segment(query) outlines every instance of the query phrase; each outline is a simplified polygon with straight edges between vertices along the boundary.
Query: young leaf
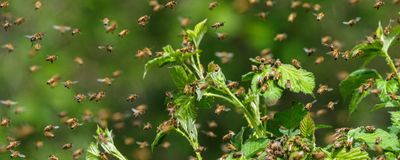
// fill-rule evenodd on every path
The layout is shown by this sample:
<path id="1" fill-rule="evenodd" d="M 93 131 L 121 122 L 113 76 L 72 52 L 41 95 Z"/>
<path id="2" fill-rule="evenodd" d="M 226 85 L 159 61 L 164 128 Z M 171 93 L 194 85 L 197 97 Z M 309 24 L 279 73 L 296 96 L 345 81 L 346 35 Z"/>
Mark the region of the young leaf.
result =
<path id="1" fill-rule="evenodd" d="M 254 72 L 249 72 L 247 73 L 243 75 L 242 75 L 241 79 L 243 82 L 252 80 L 255 74 Z"/>
<path id="2" fill-rule="evenodd" d="M 389 133 L 381 129 L 377 129 L 373 132 L 371 133 L 367 133 L 363 127 L 358 127 L 358 128 L 350 130 L 347 135 L 350 137 L 354 138 L 354 140 L 364 142 L 370 147 L 368 148 L 374 149 L 374 146 L 377 138 L 380 137 L 383 141 L 378 145 L 383 148 L 382 149 L 390 151 L 394 151 L 396 152 L 400 151 L 400 143 L 398 140 L 397 136 Z"/>
<path id="3" fill-rule="evenodd" d="M 314 136 L 315 130 L 315 124 L 312 118 L 311 117 L 310 113 L 308 113 L 303 119 L 300 123 L 300 132 L 302 136 L 308 138 L 312 138 Z"/>
<path id="4" fill-rule="evenodd" d="M 316 130 L 321 129 L 325 129 L 332 128 L 332 126 L 331 125 L 321 124 L 317 124 L 315 127 Z"/>
<path id="5" fill-rule="evenodd" d="M 100 160 L 100 152 L 98 148 L 98 144 L 93 142 L 91 142 L 87 150 L 86 156 L 86 160 Z"/>
<path id="6" fill-rule="evenodd" d="M 262 94 L 265 99 L 266 104 L 270 105 L 273 104 L 274 104 L 280 99 L 282 95 L 283 89 L 275 84 L 273 80 L 268 80 L 268 86 L 266 91 Z"/>
<path id="7" fill-rule="evenodd" d="M 371 111 L 375 111 L 383 108 L 385 108 L 400 107 L 400 102 L 396 101 L 387 101 L 389 102 L 379 103 L 381 104 L 376 104 L 371 110 Z"/>
<path id="8" fill-rule="evenodd" d="M 352 148 L 349 150 L 345 149 L 347 148 L 342 148 L 342 149 L 338 151 L 334 157 L 335 160 L 370 160 L 370 159 L 367 152 L 363 151 L 359 148 Z"/>
<path id="9" fill-rule="evenodd" d="M 195 79 L 194 75 L 189 73 L 189 75 L 182 66 L 173 66 L 170 68 L 170 72 L 174 82 L 176 86 L 179 90 L 184 90 L 182 89 L 186 86 L 185 85 L 192 83 Z"/>
<path id="10" fill-rule="evenodd" d="M 297 93 L 302 92 L 306 94 L 309 94 L 313 95 L 313 91 L 315 87 L 315 79 L 313 74 L 303 69 L 298 69 L 291 65 L 287 64 L 282 64 L 282 65 L 278 67 L 277 71 L 281 73 L 282 75 L 281 79 L 278 81 L 278 85 L 283 88 L 286 88 L 286 84 L 289 80 L 291 84 L 290 92 L 291 91 Z"/>
<path id="11" fill-rule="evenodd" d="M 345 79 L 339 84 L 340 88 L 341 95 L 342 95 L 344 99 L 345 99 L 351 95 L 352 95 L 355 90 L 362 84 L 366 82 L 368 79 L 373 78 L 378 78 L 380 77 L 379 73 L 375 70 L 371 69 L 360 69 L 353 72 Z"/>
<path id="12" fill-rule="evenodd" d="M 389 95 L 389 93 L 396 93 L 398 90 L 398 82 L 394 80 L 389 80 L 389 81 L 382 79 L 376 79 L 376 86 L 380 91 L 379 97 L 382 102 L 386 102 L 391 101 L 391 99 Z"/>
<path id="13" fill-rule="evenodd" d="M 207 19 L 206 19 L 202 21 L 197 24 L 196 25 L 194 29 L 193 34 L 191 34 L 190 38 L 194 43 L 197 48 L 198 48 L 202 39 L 204 35 L 207 31 L 207 26 L 205 24 L 207 21 Z"/>

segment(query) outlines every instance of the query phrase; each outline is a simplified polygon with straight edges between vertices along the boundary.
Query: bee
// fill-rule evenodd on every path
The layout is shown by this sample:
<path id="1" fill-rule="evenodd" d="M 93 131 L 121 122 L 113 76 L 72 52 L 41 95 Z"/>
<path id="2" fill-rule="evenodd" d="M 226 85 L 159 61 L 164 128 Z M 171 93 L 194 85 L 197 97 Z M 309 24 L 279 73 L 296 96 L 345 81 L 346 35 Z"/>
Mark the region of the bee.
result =
<path id="1" fill-rule="evenodd" d="M 334 89 L 327 87 L 329 86 L 320 84 L 318 90 L 317 88 L 317 93 L 321 95 L 322 94 L 329 91 L 332 91 Z"/>
<path id="2" fill-rule="evenodd" d="M 51 87 L 55 87 L 57 83 L 61 78 L 60 76 L 56 74 L 57 75 L 54 75 L 45 83 Z"/>
<path id="3" fill-rule="evenodd" d="M 381 93 L 381 90 L 377 89 L 373 89 L 369 92 L 376 95 L 377 95 Z"/>
<path id="4" fill-rule="evenodd" d="M 151 123 L 148 122 L 144 125 L 143 130 L 148 130 L 152 129 L 152 127 Z"/>
<path id="5" fill-rule="evenodd" d="M 392 3 L 395 4 L 400 4 L 400 0 L 393 0 Z"/>
<path id="6" fill-rule="evenodd" d="M 360 1 L 361 0 L 349 0 L 349 3 L 352 5 L 358 4 Z"/>
<path id="7" fill-rule="evenodd" d="M 122 71 L 120 70 L 116 70 L 112 73 L 112 77 L 116 78 L 122 75 Z"/>
<path id="8" fill-rule="evenodd" d="M 138 50 L 135 56 L 138 58 L 141 58 L 148 57 L 152 56 L 153 53 L 152 53 L 151 49 L 146 47 L 146 48 L 141 49 L 143 50 Z"/>
<path id="9" fill-rule="evenodd" d="M 158 12 L 156 11 L 160 11 L 163 7 L 163 5 L 159 4 L 158 0 L 150 0 L 149 3 L 150 6 L 153 7 L 153 11 Z"/>
<path id="10" fill-rule="evenodd" d="M 113 33 L 117 28 L 117 23 L 115 22 L 113 22 L 109 25 L 104 27 L 106 28 L 106 33 Z"/>
<path id="11" fill-rule="evenodd" d="M 222 139 L 223 141 L 227 141 L 231 139 L 235 134 L 233 131 L 228 131 L 228 133 L 223 136 Z"/>
<path id="12" fill-rule="evenodd" d="M 178 19 L 180 22 L 181 27 L 186 28 L 191 22 L 190 18 L 184 17 L 179 17 Z"/>
<path id="13" fill-rule="evenodd" d="M 265 3 L 266 6 L 269 7 L 274 7 L 272 6 L 276 3 L 272 0 L 266 0 Z"/>
<path id="14" fill-rule="evenodd" d="M 215 8 L 219 5 L 217 1 L 216 1 L 209 3 L 208 8 L 209 10 L 213 10 Z"/>
<path id="15" fill-rule="evenodd" d="M 342 22 L 342 23 L 351 27 L 358 23 L 361 19 L 360 17 L 355 17 L 357 18 L 351 19 L 352 20 Z"/>
<path id="16" fill-rule="evenodd" d="M 313 9 L 315 11 L 319 11 L 321 9 L 321 5 L 319 4 L 314 4 Z"/>
<path id="17" fill-rule="evenodd" d="M 133 102 L 137 99 L 138 95 L 136 94 L 130 94 L 126 99 L 126 101 Z"/>
<path id="18" fill-rule="evenodd" d="M 305 105 L 305 109 L 308 111 L 312 111 L 311 110 L 313 106 L 317 101 L 318 100 L 313 100 L 315 101 L 310 102 Z"/>
<path id="19" fill-rule="evenodd" d="M 319 21 L 321 21 L 325 16 L 326 15 L 322 12 L 321 12 L 317 14 L 313 14 L 316 16 L 316 20 Z"/>
<path id="20" fill-rule="evenodd" d="M 286 89 L 290 90 L 292 85 L 290 80 L 287 80 L 285 86 Z"/>
<path id="21" fill-rule="evenodd" d="M 10 125 L 11 121 L 9 118 L 2 118 L 0 122 L 0 126 L 7 127 Z"/>
<path id="22" fill-rule="evenodd" d="M 99 102 L 103 97 L 104 99 L 105 93 L 104 91 L 99 91 L 101 92 L 91 93 L 89 95 L 89 100 L 91 101 L 95 100 L 93 101 Z"/>
<path id="23" fill-rule="evenodd" d="M 40 0 L 36 0 L 35 4 L 34 5 L 35 10 L 37 10 L 41 8 L 42 6 L 42 2 Z"/>
<path id="24" fill-rule="evenodd" d="M 166 7 L 170 9 L 174 9 L 177 4 L 177 2 L 173 0 L 171 0 L 165 4 L 165 8 Z"/>
<path id="25" fill-rule="evenodd" d="M 32 35 L 26 35 L 26 37 L 30 39 L 31 42 L 35 42 L 41 40 L 42 40 L 43 36 L 44 38 L 44 33 L 42 32 L 37 32 L 39 33 L 35 33 Z"/>
<path id="26" fill-rule="evenodd" d="M 67 143 L 63 145 L 62 148 L 62 149 L 66 150 L 72 148 L 73 146 L 73 144 L 71 143 Z"/>
<path id="27" fill-rule="evenodd" d="M 316 64 L 320 64 L 324 61 L 324 57 L 322 56 L 318 56 L 315 61 L 314 63 Z"/>
<path id="28" fill-rule="evenodd" d="M 10 155 L 11 158 L 24 158 L 27 157 L 18 151 L 10 150 L 11 154 Z"/>
<path id="29" fill-rule="evenodd" d="M 128 29 L 124 29 L 120 32 L 119 32 L 118 36 L 122 38 L 126 36 L 127 34 L 128 36 L 129 30 Z"/>
<path id="30" fill-rule="evenodd" d="M 111 53 L 113 49 L 113 46 L 109 44 L 106 45 L 98 46 L 98 49 L 105 50 L 108 52 L 106 53 Z"/>
<path id="31" fill-rule="evenodd" d="M 45 60 L 50 62 L 51 63 L 55 62 L 58 58 L 58 56 L 56 55 L 47 55 L 46 59 Z"/>
<path id="32" fill-rule="evenodd" d="M 229 35 L 226 33 L 221 33 L 217 32 L 216 35 L 217 33 L 217 38 L 218 40 L 222 40 L 227 39 L 225 38 Z"/>
<path id="33" fill-rule="evenodd" d="M 307 11 L 309 11 L 311 7 L 311 4 L 306 2 L 305 1 L 302 5 L 302 9 L 303 8 Z"/>
<path id="34" fill-rule="evenodd" d="M 59 126 L 51 125 L 47 125 L 46 127 L 45 125 L 44 131 L 47 132 L 45 131 L 49 132 L 54 131 L 54 130 L 59 128 Z"/>
<path id="35" fill-rule="evenodd" d="M 265 83 L 261 86 L 260 91 L 262 94 L 266 92 L 268 88 L 268 83 Z"/>
<path id="36" fill-rule="evenodd" d="M 390 72 L 392 73 L 388 73 L 386 77 L 386 81 L 392 80 L 395 76 L 397 74 L 394 72 Z"/>
<path id="37" fill-rule="evenodd" d="M 36 141 L 35 144 L 36 149 L 42 148 L 44 146 L 44 142 L 42 141 Z"/>
<path id="38" fill-rule="evenodd" d="M 42 47 L 40 43 L 35 43 L 33 46 L 33 48 L 36 50 L 34 51 L 39 51 Z"/>
<path id="39" fill-rule="evenodd" d="M 78 121 L 78 119 L 76 118 L 70 118 L 66 120 L 65 123 L 66 124 L 67 124 L 70 129 L 74 129 L 81 125 Z"/>
<path id="40" fill-rule="evenodd" d="M 72 85 L 78 83 L 78 81 L 76 81 L 66 80 L 64 83 L 64 87 L 69 89 Z"/>
<path id="41" fill-rule="evenodd" d="M 139 105 L 136 107 L 131 109 L 133 114 L 134 118 L 136 118 L 146 113 L 147 109 L 147 106 L 142 104 L 143 105 Z"/>
<path id="42" fill-rule="evenodd" d="M 371 133 L 375 132 L 376 129 L 375 126 L 365 126 L 364 128 L 367 133 Z"/>
<path id="43" fill-rule="evenodd" d="M 310 56 L 316 52 L 316 49 L 314 48 L 303 48 L 304 52 L 308 55 L 306 56 Z"/>
<path id="44" fill-rule="evenodd" d="M 211 128 L 217 128 L 218 126 L 218 125 L 213 119 L 212 121 L 208 121 L 208 127 Z"/>
<path id="45" fill-rule="evenodd" d="M 327 36 L 323 36 L 321 39 L 321 44 L 325 45 L 329 45 L 330 42 L 331 44 L 332 38 L 333 37 Z"/>
<path id="46" fill-rule="evenodd" d="M 149 23 L 150 17 L 151 16 L 145 15 L 143 16 L 142 16 L 138 19 L 137 23 L 142 27 L 144 27 Z"/>
<path id="47" fill-rule="evenodd" d="M 225 107 L 224 105 L 218 104 L 217 103 L 216 108 L 214 112 L 216 115 L 220 115 L 223 111 L 224 112 L 230 111 L 230 109 Z"/>
<path id="48" fill-rule="evenodd" d="M 107 77 L 103 78 L 97 79 L 97 81 L 105 84 L 109 86 L 111 86 L 112 82 L 114 79 L 112 78 Z"/>
<path id="49" fill-rule="evenodd" d="M 108 26 L 110 22 L 110 19 L 106 17 L 107 18 L 103 18 L 102 21 L 102 22 L 104 26 Z"/>
<path id="50" fill-rule="evenodd" d="M 134 138 L 132 137 L 128 137 L 124 138 L 124 144 L 126 145 L 130 145 L 134 143 Z"/>
<path id="51" fill-rule="evenodd" d="M 7 31 L 12 27 L 12 23 L 10 23 L 10 22 L 6 20 L 3 25 L 4 30 Z"/>
<path id="52" fill-rule="evenodd" d="M 144 142 L 137 141 L 136 144 L 139 145 L 139 148 L 145 148 L 149 146 L 148 142 L 146 141 L 142 141 Z"/>
<path id="53" fill-rule="evenodd" d="M 0 103 L 4 105 L 9 108 L 10 107 L 17 104 L 17 102 L 16 101 L 8 100 L 10 99 L 6 100 L 0 100 Z"/>
<path id="54" fill-rule="evenodd" d="M 240 88 L 236 90 L 234 94 L 237 96 L 242 96 L 246 91 L 247 90 L 243 87 L 238 87 Z M 230 111 L 228 109 L 225 111 Z"/>
<path id="55" fill-rule="evenodd" d="M 259 3 L 259 0 L 249 0 L 249 4 L 253 5 Z"/>
<path id="56" fill-rule="evenodd" d="M 45 137 L 51 139 L 52 139 L 56 136 L 55 135 L 53 132 L 49 131 L 45 131 L 44 134 Z"/>
<path id="57" fill-rule="evenodd" d="M 296 69 L 300 69 L 301 67 L 301 63 L 296 59 L 292 59 L 292 64 Z"/>
<path id="58" fill-rule="evenodd" d="M 78 28 L 74 28 L 71 33 L 73 36 L 76 35 L 81 34 L 81 30 Z"/>
<path id="59" fill-rule="evenodd" d="M 24 17 L 21 17 L 17 18 L 14 22 L 15 25 L 20 25 L 25 22 L 25 18 Z"/>
<path id="60" fill-rule="evenodd" d="M 330 101 L 329 103 L 328 101 L 327 107 L 328 109 L 333 110 L 335 105 L 339 103 L 337 102 Z"/>
<path id="61" fill-rule="evenodd" d="M 198 146 L 195 150 L 195 152 L 203 152 L 207 149 L 206 148 L 202 146 Z"/>
<path id="62" fill-rule="evenodd" d="M 214 132 L 210 131 L 202 131 L 203 135 L 204 134 L 208 137 L 212 138 L 216 138 L 217 136 Z"/>
<path id="63" fill-rule="evenodd" d="M 378 10 L 384 5 L 384 1 L 382 0 L 376 0 L 376 2 L 374 4 L 373 8 L 377 9 Z"/>
<path id="64" fill-rule="evenodd" d="M 52 154 L 51 154 L 48 159 L 51 160 L 59 160 L 59 159 L 56 155 Z"/>
<path id="65" fill-rule="evenodd" d="M 9 7 L 10 4 L 8 0 L 5 1 L 0 3 L 0 8 L 5 8 Z"/>
<path id="66" fill-rule="evenodd" d="M 224 22 L 217 22 L 215 23 L 211 26 L 212 28 L 217 29 L 224 26 Z"/>
<path id="67" fill-rule="evenodd" d="M 391 100 L 396 101 L 398 100 L 398 95 L 397 97 L 396 93 L 392 92 L 390 93 L 388 93 L 388 94 L 391 99 Z"/>
<path id="68" fill-rule="evenodd" d="M 294 21 L 297 16 L 296 12 L 293 12 L 289 14 L 288 19 L 289 22 L 294 22 Z"/>
<path id="69" fill-rule="evenodd" d="M 329 52 L 330 54 L 334 59 L 335 60 L 337 60 L 340 54 L 341 53 L 339 48 L 338 47 L 334 47 L 336 48 L 333 48 L 333 50 Z"/>
<path id="70" fill-rule="evenodd" d="M 229 151 L 237 151 L 238 150 L 233 144 L 229 143 L 224 146 L 224 150 Z"/>
<path id="71" fill-rule="evenodd" d="M 342 56 L 346 61 L 350 59 L 350 52 L 351 51 L 347 50 L 345 52 L 344 51 Z"/>
<path id="72" fill-rule="evenodd" d="M 287 39 L 287 34 L 285 33 L 279 33 L 281 34 L 277 34 L 274 39 L 276 41 L 281 41 L 279 42 L 283 41 Z"/>
<path id="73" fill-rule="evenodd" d="M 266 20 L 268 15 L 270 14 L 266 12 L 260 12 L 258 13 L 257 14 L 257 15 L 260 19 L 265 20 Z"/>
<path id="74" fill-rule="evenodd" d="M 317 117 L 320 117 L 326 114 L 327 112 L 327 110 L 325 109 L 319 109 L 316 113 Z"/>
<path id="75" fill-rule="evenodd" d="M 72 29 L 71 28 L 70 26 L 60 25 L 54 25 L 53 28 L 54 29 L 58 31 L 62 34 L 63 34 L 68 31 Z"/>
<path id="76" fill-rule="evenodd" d="M 83 65 L 84 63 L 83 59 L 80 57 L 78 56 L 74 58 L 74 62 L 75 62 L 80 65 Z"/>
<path id="77" fill-rule="evenodd" d="M 83 153 L 84 152 L 83 149 L 78 149 L 74 151 L 72 155 L 74 160 L 79 159 Z"/>
<path id="78" fill-rule="evenodd" d="M 302 1 L 299 1 L 295 0 L 291 2 L 291 8 L 294 9 L 300 7 L 302 3 L 300 2 Z"/>
<path id="79" fill-rule="evenodd" d="M 161 146 L 162 148 L 167 149 L 171 146 L 171 143 L 167 141 L 166 141 L 162 143 Z"/>
<path id="80" fill-rule="evenodd" d="M 233 58 L 234 54 L 230 52 L 222 51 L 224 52 L 216 52 L 215 55 L 216 56 L 222 60 L 220 61 L 224 64 L 229 63 L 232 58 Z"/>
<path id="81" fill-rule="evenodd" d="M 236 88 L 239 84 L 239 83 L 234 81 L 230 81 L 227 85 L 227 87 L 231 89 Z"/>

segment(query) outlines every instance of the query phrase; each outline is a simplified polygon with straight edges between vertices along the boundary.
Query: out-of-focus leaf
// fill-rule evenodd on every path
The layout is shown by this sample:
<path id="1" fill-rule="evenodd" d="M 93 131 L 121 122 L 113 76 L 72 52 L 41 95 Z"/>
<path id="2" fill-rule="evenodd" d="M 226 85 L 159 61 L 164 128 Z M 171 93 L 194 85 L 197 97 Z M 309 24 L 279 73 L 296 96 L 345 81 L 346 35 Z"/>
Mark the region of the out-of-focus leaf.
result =
<path id="1" fill-rule="evenodd" d="M 354 140 L 364 142 L 368 145 L 370 149 L 374 149 L 375 141 L 376 143 L 376 138 L 380 137 L 382 140 L 380 144 L 378 145 L 383 149 L 389 151 L 396 151 L 396 152 L 400 151 L 400 143 L 396 135 L 391 134 L 381 129 L 377 129 L 373 132 L 371 133 L 367 133 L 363 127 L 358 127 L 358 128 L 350 130 L 347 135 L 350 137 L 354 138 Z"/>
<path id="2" fill-rule="evenodd" d="M 207 21 L 207 19 L 204 20 L 200 22 L 194 27 L 193 34 L 189 34 L 189 38 L 193 41 L 196 47 L 198 48 L 202 39 L 204 35 L 207 31 L 207 26 L 205 25 Z"/>
<path id="3" fill-rule="evenodd" d="M 266 104 L 271 105 L 269 104 L 274 104 L 280 99 L 282 95 L 283 89 L 275 84 L 273 80 L 268 80 L 268 86 L 266 91 L 262 94 L 265 99 Z"/>
<path id="4" fill-rule="evenodd" d="M 369 90 L 365 91 L 362 93 L 357 92 L 359 91 L 354 91 L 352 97 L 350 101 L 349 108 L 349 113 L 351 114 L 357 109 L 359 104 L 364 98 L 370 94 Z"/>
<path id="5" fill-rule="evenodd" d="M 154 150 L 154 148 L 158 146 L 160 143 L 161 145 L 162 140 L 165 138 L 166 134 L 166 133 L 161 131 L 159 132 L 158 132 L 156 136 L 151 145 L 151 149 Z"/>
<path id="6" fill-rule="evenodd" d="M 332 128 L 332 126 L 330 125 L 322 124 L 318 124 L 315 126 L 316 130 L 321 129 L 325 129 Z"/>
<path id="7" fill-rule="evenodd" d="M 91 142 L 87 150 L 86 157 L 85 156 L 86 160 L 100 160 L 100 152 L 98 148 L 98 144 L 93 142 Z"/>
<path id="8" fill-rule="evenodd" d="M 391 114 L 391 118 L 392 126 L 400 129 L 400 111 L 394 111 L 392 112 L 388 112 Z"/>
<path id="9" fill-rule="evenodd" d="M 195 80 L 195 78 L 193 74 L 188 74 L 182 66 L 173 66 L 170 68 L 170 72 L 174 82 L 176 86 L 179 90 L 183 90 L 184 86 L 191 83 Z"/>
<path id="10" fill-rule="evenodd" d="M 382 102 L 386 102 L 391 101 L 391 99 L 389 95 L 389 93 L 396 93 L 398 90 L 398 82 L 394 80 L 393 79 L 388 81 L 383 79 L 376 79 L 376 86 L 380 91 L 379 97 Z"/>
<path id="11" fill-rule="evenodd" d="M 371 69 L 360 69 L 353 72 L 345 79 L 340 83 L 340 90 L 341 94 L 343 97 L 345 99 L 351 95 L 352 95 L 355 90 L 369 79 L 372 78 L 378 78 L 380 77 L 379 73 L 375 70 Z"/>
<path id="12" fill-rule="evenodd" d="M 379 103 L 381 104 L 377 104 L 370 110 L 373 111 L 374 111 L 385 108 L 400 107 L 400 102 L 396 101 L 387 101 L 389 102 Z"/>
<path id="13" fill-rule="evenodd" d="M 282 65 L 278 67 L 277 71 L 281 73 L 281 78 L 278 82 L 278 85 L 283 88 L 285 88 L 288 81 L 289 80 L 291 84 L 290 92 L 291 91 L 297 93 L 301 92 L 306 94 L 310 94 L 313 95 L 313 91 L 315 87 L 315 79 L 314 74 L 303 69 L 298 69 L 293 66 L 294 65 L 286 64 L 282 64 Z"/>
<path id="14" fill-rule="evenodd" d="M 243 144 L 243 136 L 245 129 L 245 127 L 242 127 L 240 132 L 239 132 L 232 138 L 231 142 L 237 149 L 241 149 Z"/>
<path id="15" fill-rule="evenodd" d="M 241 80 L 245 82 L 245 81 L 249 81 L 252 80 L 255 74 L 254 72 L 249 72 L 247 73 L 243 75 L 242 74 Z"/>
<path id="16" fill-rule="evenodd" d="M 347 148 L 343 148 L 338 151 L 338 152 L 334 154 L 332 158 L 336 160 L 370 160 L 370 159 L 367 152 L 363 151 L 359 148 L 352 148 L 349 150 L 345 149 Z"/>
<path id="17" fill-rule="evenodd" d="M 314 136 L 315 130 L 315 124 L 312 118 L 311 117 L 310 113 L 308 113 L 303 119 L 300 123 L 300 132 L 302 136 L 308 138 L 312 138 Z"/>
<path id="18" fill-rule="evenodd" d="M 215 62 L 210 62 L 208 65 L 208 78 L 209 76 L 212 80 L 217 81 L 223 84 L 227 83 L 226 82 L 226 80 L 225 76 L 221 70 L 221 68 L 215 69 L 217 68 L 214 68 L 216 64 L 213 63 Z"/>

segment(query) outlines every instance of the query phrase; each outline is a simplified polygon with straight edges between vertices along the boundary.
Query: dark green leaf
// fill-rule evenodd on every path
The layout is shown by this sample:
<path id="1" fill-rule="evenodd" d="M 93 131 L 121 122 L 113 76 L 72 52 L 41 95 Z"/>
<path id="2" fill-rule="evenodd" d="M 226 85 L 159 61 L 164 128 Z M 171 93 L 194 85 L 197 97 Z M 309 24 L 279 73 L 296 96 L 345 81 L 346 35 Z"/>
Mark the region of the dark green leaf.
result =
<path id="1" fill-rule="evenodd" d="M 299 126 L 299 124 L 307 114 L 308 113 L 304 108 L 303 104 L 299 103 L 296 103 L 289 109 L 285 111 L 276 113 L 273 120 L 269 121 L 267 126 L 269 131 L 273 131 L 275 134 L 277 129 L 278 130 L 280 126 L 282 126 L 288 129 L 293 129 Z"/>
<path id="2" fill-rule="evenodd" d="M 370 110 L 373 111 L 374 111 L 385 108 L 400 107 L 400 102 L 396 101 L 387 101 L 389 102 L 379 103 L 381 104 L 377 104 Z"/>
<path id="3" fill-rule="evenodd" d="M 362 84 L 366 82 L 368 79 L 373 78 L 378 78 L 380 77 L 379 73 L 375 70 L 365 69 L 360 69 L 353 72 L 345 79 L 340 83 L 340 90 L 341 94 L 343 97 L 345 99 L 351 95 L 352 95 L 355 90 Z"/>
<path id="4" fill-rule="evenodd" d="M 154 150 L 154 148 L 158 146 L 160 143 L 161 145 L 162 140 L 165 138 L 166 134 L 166 133 L 161 131 L 159 132 L 158 132 L 156 136 L 151 145 L 151 149 Z"/>
<path id="5" fill-rule="evenodd" d="M 331 125 L 321 124 L 317 124 L 315 128 L 317 129 L 315 130 L 321 129 L 325 129 L 332 128 L 332 126 Z"/>
<path id="6" fill-rule="evenodd" d="M 248 81 L 252 80 L 255 74 L 254 72 L 249 72 L 247 73 L 241 76 L 243 77 L 241 78 L 243 82 L 244 81 Z"/>
<path id="7" fill-rule="evenodd" d="M 241 149 L 242 148 L 243 140 L 243 136 L 245 129 L 245 127 L 242 127 L 240 132 L 239 132 L 232 138 L 231 142 L 237 149 Z"/>
<path id="8" fill-rule="evenodd" d="M 359 104 L 364 98 L 370 94 L 369 90 L 362 92 L 364 93 L 359 93 L 356 89 L 353 93 L 349 106 L 349 113 L 351 114 L 357 109 Z"/>

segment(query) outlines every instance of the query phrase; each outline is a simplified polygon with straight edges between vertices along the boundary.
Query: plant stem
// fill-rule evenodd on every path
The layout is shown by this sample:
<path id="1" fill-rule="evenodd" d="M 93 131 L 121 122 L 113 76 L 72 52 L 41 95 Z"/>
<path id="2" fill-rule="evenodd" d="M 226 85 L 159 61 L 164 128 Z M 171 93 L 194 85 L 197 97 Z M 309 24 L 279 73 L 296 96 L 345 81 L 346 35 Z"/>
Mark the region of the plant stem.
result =
<path id="1" fill-rule="evenodd" d="M 393 61 L 387 51 L 383 51 L 384 53 L 385 59 L 390 68 L 391 68 L 392 72 L 394 72 L 400 86 L 400 76 L 396 68 L 394 63 L 393 62 Z"/>
<path id="2" fill-rule="evenodd" d="M 187 139 L 195 152 L 196 156 L 198 160 L 202 160 L 202 157 L 200 153 L 198 152 L 195 151 L 197 150 L 199 145 L 197 141 L 195 140 L 194 140 L 188 136 L 181 130 L 178 128 L 175 129 L 175 130 Z"/>

